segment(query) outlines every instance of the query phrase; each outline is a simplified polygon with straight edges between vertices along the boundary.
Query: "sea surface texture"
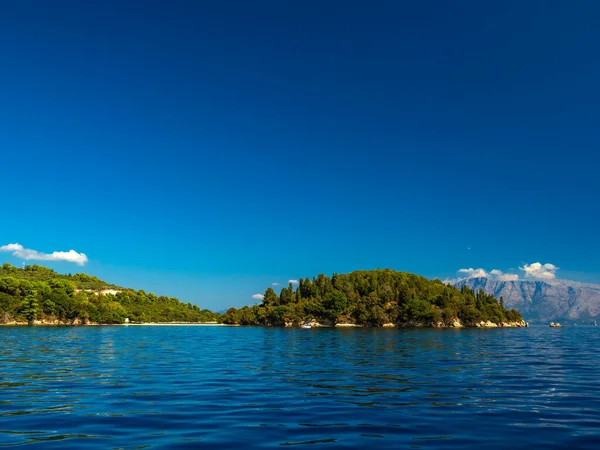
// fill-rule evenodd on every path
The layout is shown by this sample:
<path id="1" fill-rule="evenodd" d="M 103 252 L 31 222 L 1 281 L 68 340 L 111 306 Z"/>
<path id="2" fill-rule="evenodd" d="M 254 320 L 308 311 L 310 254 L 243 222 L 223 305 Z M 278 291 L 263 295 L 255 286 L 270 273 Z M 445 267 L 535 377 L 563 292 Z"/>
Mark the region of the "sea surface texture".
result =
<path id="1" fill-rule="evenodd" d="M 101 449 L 278 448 L 282 446 L 309 446 L 313 448 L 518 449 L 600 449 L 600 328 L 590 327 L 465 330 L 333 329 L 285 329 L 187 326 L 167 327 L 0 327 L 0 447 L 23 446 L 54 449 Z"/>

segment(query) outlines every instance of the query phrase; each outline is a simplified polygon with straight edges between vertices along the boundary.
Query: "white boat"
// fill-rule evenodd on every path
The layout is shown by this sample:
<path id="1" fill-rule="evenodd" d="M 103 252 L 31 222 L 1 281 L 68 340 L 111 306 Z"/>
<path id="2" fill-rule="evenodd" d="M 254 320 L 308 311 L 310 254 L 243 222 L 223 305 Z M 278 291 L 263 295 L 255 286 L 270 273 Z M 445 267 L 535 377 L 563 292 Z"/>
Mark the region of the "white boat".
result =
<path id="1" fill-rule="evenodd" d="M 313 327 L 310 324 L 306 323 L 305 324 L 301 324 L 301 328 L 304 329 L 309 329 Z"/>

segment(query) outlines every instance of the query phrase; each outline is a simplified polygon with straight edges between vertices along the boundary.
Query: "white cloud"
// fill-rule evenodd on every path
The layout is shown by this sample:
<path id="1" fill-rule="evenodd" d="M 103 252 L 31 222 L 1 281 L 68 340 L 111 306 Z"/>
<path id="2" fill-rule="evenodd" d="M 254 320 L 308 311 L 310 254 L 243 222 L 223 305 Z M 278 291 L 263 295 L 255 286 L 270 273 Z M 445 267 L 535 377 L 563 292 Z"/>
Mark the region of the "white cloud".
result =
<path id="1" fill-rule="evenodd" d="M 466 274 L 468 276 L 465 278 L 485 278 L 489 277 L 489 275 L 484 269 L 480 268 L 476 269 L 471 268 L 467 269 L 459 269 L 458 272 Z"/>
<path id="2" fill-rule="evenodd" d="M 76 252 L 73 249 L 67 252 L 59 251 L 55 251 L 49 254 L 36 251 L 37 250 L 27 249 L 17 243 L 0 246 L 0 252 L 11 252 L 13 256 L 25 260 L 52 261 L 62 261 L 71 262 L 82 266 L 89 261 L 85 254 Z"/>
<path id="3" fill-rule="evenodd" d="M 560 269 L 553 264 L 549 263 L 543 264 L 538 262 L 530 264 L 525 264 L 523 267 L 519 267 L 519 269 L 525 272 L 525 277 L 530 278 L 544 280 L 553 280 L 556 276 L 556 271 Z"/>
<path id="4" fill-rule="evenodd" d="M 457 272 L 467 275 L 461 279 L 482 278 L 488 278 L 500 281 L 515 281 L 519 279 L 519 276 L 516 274 L 505 273 L 497 269 L 492 269 L 489 273 L 482 268 L 469 268 L 467 269 L 461 269 Z"/>
<path id="5" fill-rule="evenodd" d="M 264 295 L 262 294 L 256 294 L 252 295 L 252 298 L 256 300 L 262 300 L 264 299 Z"/>
<path id="6" fill-rule="evenodd" d="M 538 262 L 530 264 L 526 264 L 522 267 L 518 268 L 524 272 L 524 278 L 529 279 L 552 280 L 556 277 L 556 273 L 560 268 L 550 263 L 542 264 Z M 464 275 L 464 277 L 458 279 L 488 278 L 500 281 L 514 281 L 519 280 L 519 275 L 512 273 L 505 273 L 495 268 L 488 273 L 482 268 L 473 269 L 475 268 L 463 268 L 457 272 Z"/>
<path id="7" fill-rule="evenodd" d="M 288 283 L 295 284 L 299 284 L 299 281 L 294 279 L 290 279 L 289 281 L 288 279 Z"/>
<path id="8" fill-rule="evenodd" d="M 516 274 L 505 273 L 499 270 L 495 269 L 493 269 L 490 273 L 494 278 L 500 281 L 515 281 L 519 279 L 519 276 Z"/>
<path id="9" fill-rule="evenodd" d="M 278 286 L 281 284 L 277 282 L 273 282 L 272 285 L 273 286 Z"/>
<path id="10" fill-rule="evenodd" d="M 17 243 L 13 244 L 11 244 L 0 246 L 0 251 L 3 252 L 11 252 L 23 250 L 23 246 Z"/>

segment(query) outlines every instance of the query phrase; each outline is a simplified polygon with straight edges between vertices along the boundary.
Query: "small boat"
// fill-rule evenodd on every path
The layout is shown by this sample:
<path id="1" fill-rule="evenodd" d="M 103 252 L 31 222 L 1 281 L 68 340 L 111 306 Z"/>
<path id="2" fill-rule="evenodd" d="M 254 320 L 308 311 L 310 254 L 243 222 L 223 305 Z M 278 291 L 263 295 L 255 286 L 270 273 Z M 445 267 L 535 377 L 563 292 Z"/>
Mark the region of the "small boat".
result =
<path id="1" fill-rule="evenodd" d="M 310 322 L 306 322 L 302 324 L 301 323 L 301 328 L 304 329 L 309 329 L 313 327 L 311 325 Z"/>

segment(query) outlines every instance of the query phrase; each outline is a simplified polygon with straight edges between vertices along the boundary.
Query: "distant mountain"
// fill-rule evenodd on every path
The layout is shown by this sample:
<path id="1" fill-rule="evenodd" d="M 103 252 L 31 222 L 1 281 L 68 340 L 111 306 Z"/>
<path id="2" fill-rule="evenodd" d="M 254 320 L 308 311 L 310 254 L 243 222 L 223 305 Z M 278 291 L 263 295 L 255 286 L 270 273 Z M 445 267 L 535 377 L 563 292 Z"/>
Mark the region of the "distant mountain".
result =
<path id="1" fill-rule="evenodd" d="M 498 300 L 502 296 L 505 308 L 515 308 L 521 312 L 525 320 L 540 322 L 563 320 L 581 320 L 592 319 L 600 315 L 600 285 L 582 283 L 565 280 L 537 281 L 530 280 L 502 281 L 486 278 L 472 278 L 457 281 L 452 283 L 459 288 L 465 285 L 476 291 L 483 289 L 485 293 L 494 295 Z"/>

